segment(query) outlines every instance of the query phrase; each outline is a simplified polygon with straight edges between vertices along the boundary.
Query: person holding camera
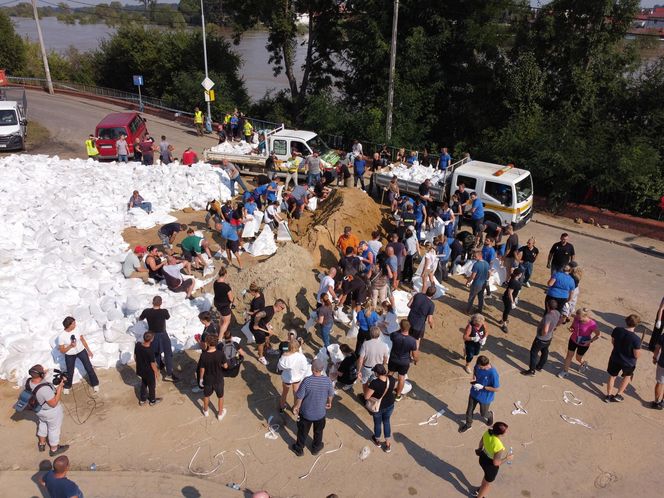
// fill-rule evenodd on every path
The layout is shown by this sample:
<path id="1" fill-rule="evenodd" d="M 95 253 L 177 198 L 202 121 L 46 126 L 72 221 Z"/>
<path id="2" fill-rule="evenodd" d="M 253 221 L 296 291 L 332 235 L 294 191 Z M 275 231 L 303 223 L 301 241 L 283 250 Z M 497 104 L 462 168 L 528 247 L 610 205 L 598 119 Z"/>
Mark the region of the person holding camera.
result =
<path id="1" fill-rule="evenodd" d="M 91 363 L 90 359 L 94 356 L 87 342 L 81 333 L 77 338 L 74 332 L 76 328 L 76 320 L 72 317 L 68 316 L 63 321 L 64 331 L 59 335 L 58 339 L 59 351 L 65 355 L 66 372 L 70 374 L 65 377 L 64 394 L 69 394 L 72 384 L 77 357 L 80 360 L 88 376 L 88 379 L 95 393 L 99 391 L 99 380 Z"/>
<path id="2" fill-rule="evenodd" d="M 47 441 L 50 447 L 49 455 L 53 457 L 66 451 L 70 446 L 59 444 L 64 412 L 60 401 L 64 386 L 68 379 L 64 374 L 55 374 L 52 384 L 45 380 L 46 370 L 42 365 L 37 364 L 28 370 L 29 377 L 28 386 L 33 393 L 36 400 L 36 404 L 41 407 L 36 413 L 38 420 L 38 448 L 40 452 L 45 452 Z"/>

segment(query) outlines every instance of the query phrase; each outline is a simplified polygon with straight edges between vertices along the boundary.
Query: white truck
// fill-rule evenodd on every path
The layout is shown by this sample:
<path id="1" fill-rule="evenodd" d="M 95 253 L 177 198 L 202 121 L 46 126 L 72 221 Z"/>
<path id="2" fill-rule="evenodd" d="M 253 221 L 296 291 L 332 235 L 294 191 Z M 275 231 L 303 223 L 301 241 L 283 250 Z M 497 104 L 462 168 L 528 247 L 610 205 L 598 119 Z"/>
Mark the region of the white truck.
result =
<path id="1" fill-rule="evenodd" d="M 484 206 L 485 219 L 501 225 L 512 224 L 517 228 L 521 228 L 530 221 L 533 213 L 533 188 L 532 177 L 529 171 L 509 165 L 501 165 L 473 160 L 462 160 L 450 166 L 445 174 L 432 168 L 419 168 L 421 174 L 424 170 L 423 178 L 416 181 L 405 179 L 408 175 L 405 167 L 399 166 L 390 170 L 375 174 L 374 181 L 379 188 L 387 188 L 393 176 L 403 176 L 397 180 L 402 194 L 415 196 L 419 195 L 419 188 L 425 178 L 432 179 L 431 196 L 438 202 L 448 201 L 462 182 L 467 191 L 477 193 Z"/>
<path id="2" fill-rule="evenodd" d="M 22 95 L 22 100 L 6 100 L 11 94 L 9 89 L 0 88 L 0 151 L 13 150 L 24 150 L 27 133 L 27 101 L 25 96 L 25 92 L 21 89 Z"/>
<path id="3" fill-rule="evenodd" d="M 251 149 L 247 148 L 247 153 L 220 152 L 215 151 L 215 147 L 203 150 L 203 161 L 217 163 L 227 160 L 235 165 L 244 173 L 252 175 L 266 174 L 265 164 L 268 156 L 273 151 L 276 157 L 275 169 L 281 177 L 288 172 L 287 162 L 294 150 L 303 157 L 310 155 L 314 150 L 318 151 L 322 160 L 331 167 L 336 165 L 340 158 L 336 152 L 330 149 L 316 133 L 309 131 L 287 129 L 282 125 L 265 133 L 264 146 Z M 300 163 L 299 170 L 303 175 L 303 163 Z"/>

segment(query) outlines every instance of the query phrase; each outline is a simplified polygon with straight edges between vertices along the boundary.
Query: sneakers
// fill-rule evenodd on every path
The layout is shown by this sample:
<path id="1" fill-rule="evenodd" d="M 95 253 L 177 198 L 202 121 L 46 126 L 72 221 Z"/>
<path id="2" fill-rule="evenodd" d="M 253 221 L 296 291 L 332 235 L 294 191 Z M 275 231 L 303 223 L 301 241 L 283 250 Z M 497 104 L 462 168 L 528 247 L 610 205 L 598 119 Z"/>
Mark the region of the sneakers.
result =
<path id="1" fill-rule="evenodd" d="M 71 390 L 67 388 L 64 388 L 63 390 L 63 394 L 67 395 L 71 393 L 70 392 Z"/>
<path id="2" fill-rule="evenodd" d="M 530 288 L 531 286 L 530 282 L 526 282 L 524 283 L 525 287 L 526 287 Z"/>
<path id="3" fill-rule="evenodd" d="M 474 497 L 478 497 L 479 495 L 479 490 L 480 492 L 479 488 L 473 491 L 471 496 Z"/>
<path id="4" fill-rule="evenodd" d="M 264 356 L 262 356 L 258 358 L 258 361 L 262 364 L 266 366 L 269 364 Z"/>
<path id="5" fill-rule="evenodd" d="M 225 408 L 224 408 L 221 413 L 217 416 L 218 421 L 222 421 L 224 417 L 225 417 L 227 413 L 227 409 Z"/>
<path id="6" fill-rule="evenodd" d="M 659 402 L 655 401 L 651 402 L 650 407 L 650 408 L 658 410 L 664 410 L 664 400 Z"/>
<path id="7" fill-rule="evenodd" d="M 155 398 L 155 400 L 149 402 L 149 406 L 154 406 L 162 401 L 162 398 Z"/>
<path id="8" fill-rule="evenodd" d="M 387 443 L 384 448 L 384 452 L 387 453 L 391 453 L 391 444 Z"/>
<path id="9" fill-rule="evenodd" d="M 198 393 L 202 391 L 202 387 L 201 389 L 198 385 L 196 386 L 195 386 L 190 390 L 194 393 Z"/>
<path id="10" fill-rule="evenodd" d="M 304 455 L 304 452 L 296 447 L 295 444 L 294 444 L 290 446 L 291 452 L 292 450 L 294 454 L 295 453 L 296 456 L 301 457 Z"/>
<path id="11" fill-rule="evenodd" d="M 607 403 L 609 403 L 613 401 L 613 395 L 606 395 L 604 398 L 604 402 Z"/>
<path id="12" fill-rule="evenodd" d="M 139 406 L 143 406 L 147 403 L 146 402 L 145 400 L 139 400 Z"/>
<path id="13" fill-rule="evenodd" d="M 69 445 L 59 445 L 55 451 L 51 449 L 49 451 L 49 456 L 52 457 L 59 455 L 67 451 L 69 447 Z"/>
<path id="14" fill-rule="evenodd" d="M 494 415 L 493 411 L 489 411 L 488 418 L 486 424 L 486 425 L 490 427 L 493 426 L 494 420 Z"/>
<path id="15" fill-rule="evenodd" d="M 562 379 L 566 378 L 568 376 L 568 372 L 567 372 L 563 370 L 557 374 L 558 377 Z"/>
<path id="16" fill-rule="evenodd" d="M 372 435 L 371 437 L 371 441 L 373 442 L 376 447 L 380 447 L 381 445 L 381 444 L 376 437 Z"/>
<path id="17" fill-rule="evenodd" d="M 320 448 L 314 449 L 312 447 L 312 453 L 311 451 L 312 456 L 316 456 L 317 455 L 323 450 L 324 446 L 324 444 L 321 444 Z"/>
<path id="18" fill-rule="evenodd" d="M 506 334 L 508 333 L 508 324 L 506 323 L 504 323 L 500 325 L 501 330 Z"/>
<path id="19" fill-rule="evenodd" d="M 464 367 L 464 371 L 469 374 L 472 374 L 472 372 L 469 366 L 467 365 L 465 366 Z"/>
<path id="20" fill-rule="evenodd" d="M 618 394 L 616 394 L 616 395 L 612 397 L 611 401 L 616 403 L 624 401 L 624 397 L 622 395 Z"/>
<path id="21" fill-rule="evenodd" d="M 94 393 L 98 393 L 99 391 L 99 385 L 97 385 L 93 387 L 93 391 Z"/>
<path id="22" fill-rule="evenodd" d="M 395 397 L 395 401 L 398 402 L 402 400 L 403 398 L 403 397 L 401 394 Z"/>
<path id="23" fill-rule="evenodd" d="M 174 382 L 174 383 L 179 381 L 180 379 L 180 378 L 174 375 L 165 375 L 163 379 L 165 381 Z"/>
<path id="24" fill-rule="evenodd" d="M 535 371 L 533 370 L 524 370 L 520 372 L 520 373 L 525 376 L 535 376 Z"/>
<path id="25" fill-rule="evenodd" d="M 208 417 L 209 415 L 209 410 L 205 410 L 202 412 L 204 417 Z"/>
<path id="26" fill-rule="evenodd" d="M 459 428 L 458 431 L 459 433 L 463 433 L 469 430 L 472 426 L 467 424 L 465 424 Z"/>
<path id="27" fill-rule="evenodd" d="M 579 367 L 578 369 L 579 373 L 582 373 L 588 370 L 589 366 L 587 361 L 585 361 L 579 365 Z"/>
<path id="28" fill-rule="evenodd" d="M 343 385 L 342 388 L 343 391 L 348 391 L 352 390 L 353 386 L 352 384 L 350 385 Z"/>

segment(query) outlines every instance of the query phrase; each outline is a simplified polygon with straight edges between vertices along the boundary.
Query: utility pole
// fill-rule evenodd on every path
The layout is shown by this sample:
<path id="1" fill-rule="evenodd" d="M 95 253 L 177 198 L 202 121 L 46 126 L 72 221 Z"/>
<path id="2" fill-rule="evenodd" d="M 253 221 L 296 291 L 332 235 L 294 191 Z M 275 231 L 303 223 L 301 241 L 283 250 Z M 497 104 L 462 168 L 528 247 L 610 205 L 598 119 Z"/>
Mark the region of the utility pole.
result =
<path id="1" fill-rule="evenodd" d="M 36 0 L 31 0 L 32 2 L 34 17 L 36 23 L 38 35 L 43 61 L 48 90 L 49 94 L 54 94 L 48 61 L 42 33 L 40 25 L 38 13 Z"/>
<path id="2" fill-rule="evenodd" d="M 395 68 L 396 60 L 397 38 L 398 16 L 399 0 L 394 0 L 394 7 L 392 31 L 391 49 L 390 56 L 389 82 L 388 89 L 388 101 L 386 127 L 386 141 L 391 140 L 392 130 L 393 104 L 394 102 L 394 90 Z"/>
<path id="3" fill-rule="evenodd" d="M 204 62 L 205 78 L 207 81 L 208 77 L 208 64 L 206 44 L 206 30 L 203 4 L 203 0 L 200 1 L 201 13 L 202 32 L 203 42 Z M 206 129 L 210 130 L 212 125 L 211 114 L 211 104 L 209 99 L 207 99 L 207 108 L 206 125 Z"/>

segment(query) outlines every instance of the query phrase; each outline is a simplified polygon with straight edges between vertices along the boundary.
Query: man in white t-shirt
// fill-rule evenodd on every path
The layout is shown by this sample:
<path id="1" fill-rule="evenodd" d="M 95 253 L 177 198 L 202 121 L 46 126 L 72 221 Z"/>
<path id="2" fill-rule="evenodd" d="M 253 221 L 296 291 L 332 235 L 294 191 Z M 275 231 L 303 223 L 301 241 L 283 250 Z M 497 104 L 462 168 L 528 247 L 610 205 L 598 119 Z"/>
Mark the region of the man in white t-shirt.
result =
<path id="1" fill-rule="evenodd" d="M 363 383 L 363 391 L 365 394 L 368 390 L 368 384 L 372 377 L 372 369 L 377 364 L 382 364 L 387 366 L 389 358 L 389 347 L 381 338 L 382 333 L 379 327 L 375 326 L 370 328 L 370 335 L 371 339 L 364 342 L 360 350 L 357 367 L 358 373 L 358 379 Z"/>
<path id="2" fill-rule="evenodd" d="M 59 351 L 65 355 L 66 373 L 67 371 L 64 387 L 64 394 L 69 394 L 72 384 L 75 369 L 76 359 L 80 360 L 88 376 L 88 380 L 94 392 L 99 392 L 99 381 L 90 360 L 94 356 L 87 342 L 82 334 L 75 334 L 76 325 L 76 321 L 73 317 L 69 316 L 63 320 L 64 331 L 58 337 L 58 341 Z"/>
<path id="3" fill-rule="evenodd" d="M 272 229 L 276 229 L 278 225 L 283 219 L 280 215 L 279 201 L 273 201 L 267 208 L 265 214 L 264 222 L 270 225 Z"/>
<path id="4" fill-rule="evenodd" d="M 317 304 L 320 305 L 322 297 L 325 293 L 329 294 L 331 300 L 337 300 L 336 294 L 334 290 L 335 286 L 335 279 L 337 271 L 336 267 L 332 267 L 328 272 L 322 279 L 320 285 L 317 295 Z"/>

